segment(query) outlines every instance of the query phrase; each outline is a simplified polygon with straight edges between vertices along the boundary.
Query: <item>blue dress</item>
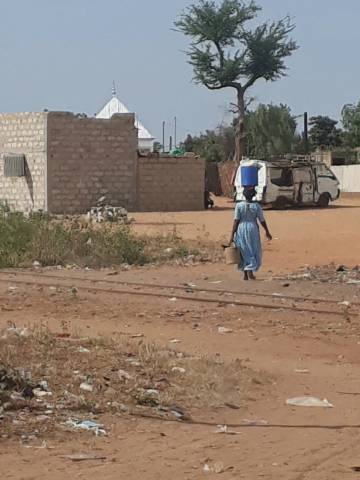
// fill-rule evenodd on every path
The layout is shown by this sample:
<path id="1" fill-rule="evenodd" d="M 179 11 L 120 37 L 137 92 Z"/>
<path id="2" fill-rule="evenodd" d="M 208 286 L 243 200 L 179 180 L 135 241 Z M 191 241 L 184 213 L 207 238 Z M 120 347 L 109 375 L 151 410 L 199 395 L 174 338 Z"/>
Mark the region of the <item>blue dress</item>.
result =
<path id="1" fill-rule="evenodd" d="M 262 252 L 261 241 L 258 222 L 264 222 L 264 217 L 262 209 L 259 204 L 255 202 L 252 203 L 244 201 L 237 204 L 235 210 L 235 219 L 240 222 L 234 240 L 236 245 L 239 249 L 241 254 L 241 258 L 239 266 L 240 270 L 257 272 L 261 266 L 262 260 Z"/>

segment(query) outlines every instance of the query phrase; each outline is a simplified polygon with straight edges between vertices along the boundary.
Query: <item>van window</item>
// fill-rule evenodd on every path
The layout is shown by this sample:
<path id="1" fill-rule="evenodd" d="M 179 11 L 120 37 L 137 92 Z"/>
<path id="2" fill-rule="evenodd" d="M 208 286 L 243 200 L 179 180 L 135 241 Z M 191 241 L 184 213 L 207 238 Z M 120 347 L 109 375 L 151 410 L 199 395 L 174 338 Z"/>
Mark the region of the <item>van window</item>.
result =
<path id="1" fill-rule="evenodd" d="M 271 168 L 270 170 L 270 174 L 271 182 L 276 185 L 280 187 L 289 187 L 293 186 L 293 181 L 292 172 L 290 168 Z"/>
<path id="2" fill-rule="evenodd" d="M 318 165 L 317 168 L 317 176 L 321 178 L 329 178 L 334 180 L 336 179 L 334 173 L 325 165 Z"/>
<path id="3" fill-rule="evenodd" d="M 308 167 L 302 167 L 300 168 L 295 168 L 293 172 L 294 178 L 295 183 L 311 183 L 312 181 L 311 169 Z"/>

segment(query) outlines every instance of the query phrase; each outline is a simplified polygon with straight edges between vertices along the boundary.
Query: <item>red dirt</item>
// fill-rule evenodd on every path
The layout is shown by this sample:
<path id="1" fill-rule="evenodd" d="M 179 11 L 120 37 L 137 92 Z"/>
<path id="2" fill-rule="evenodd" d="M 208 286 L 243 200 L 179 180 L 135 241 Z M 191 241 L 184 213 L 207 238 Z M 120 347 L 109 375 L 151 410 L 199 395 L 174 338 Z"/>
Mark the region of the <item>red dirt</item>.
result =
<path id="1" fill-rule="evenodd" d="M 97 437 L 85 432 L 81 434 L 59 430 L 45 439 L 49 449 L 26 448 L 17 440 L 1 439 L 0 468 L 1 478 L 23 480 L 46 478 L 57 480 L 72 478 L 114 480 L 118 478 L 192 480 L 217 477 L 202 470 L 205 463 L 222 462 L 226 471 L 219 476 L 225 480 L 264 478 L 278 480 L 332 480 L 358 478 L 351 468 L 360 465 L 359 429 L 359 396 L 344 393 L 360 393 L 359 378 L 360 369 L 359 340 L 360 327 L 357 319 L 291 312 L 256 309 L 149 298 L 80 292 L 76 299 L 66 294 L 53 295 L 48 288 L 20 287 L 16 292 L 8 292 L 10 283 L 0 283 L 0 329 L 12 322 L 22 326 L 46 321 L 52 330 L 60 331 L 65 322 L 74 330 L 93 336 L 108 336 L 116 332 L 143 333 L 146 339 L 166 346 L 174 337 L 182 341 L 173 348 L 192 354 L 217 355 L 224 359 L 243 358 L 249 367 L 264 373 L 272 384 L 256 385 L 256 391 L 239 411 L 227 408 L 194 410 L 194 419 L 205 419 L 214 425 L 175 423 L 121 416 L 106 416 L 102 420 L 109 432 L 109 437 Z M 215 288 L 320 297 L 350 301 L 359 300 L 359 286 L 301 281 L 289 281 L 290 287 L 284 287 L 284 281 L 272 280 L 269 270 L 277 273 L 296 270 L 306 264 L 320 265 L 332 262 L 354 266 L 360 262 L 360 223 L 356 220 L 360 210 L 360 201 L 347 200 L 328 210 L 267 211 L 267 219 L 276 240 L 265 247 L 265 266 L 257 283 L 244 284 L 234 268 L 220 264 L 180 267 L 136 268 L 109 278 L 105 272 L 66 271 L 60 272 L 76 286 L 78 277 L 176 284 L 191 282 L 204 288 Z M 136 214 L 137 230 L 142 233 L 170 232 L 175 222 L 178 233 L 188 238 L 205 237 L 218 242 L 229 234 L 232 214 L 229 208 L 212 212 L 172 214 Z M 333 409 L 293 408 L 285 405 L 286 398 L 310 394 L 334 403 Z M 241 424 L 243 419 L 269 421 L 268 427 L 233 427 L 240 435 L 219 435 L 214 433 L 217 424 Z M 103 461 L 89 461 L 74 463 L 61 456 L 81 452 L 95 452 L 107 458 Z M 235 333 L 224 335 L 216 333 L 219 324 L 233 329 Z M 296 373 L 295 369 L 308 369 L 309 373 Z M 31 446 L 40 446 L 40 439 Z"/>
<path id="2" fill-rule="evenodd" d="M 305 264 L 320 265 L 332 262 L 343 264 L 358 262 L 360 250 L 360 227 L 357 219 L 360 212 L 360 198 L 355 197 L 345 199 L 334 204 L 329 209 L 301 209 L 282 211 L 269 210 L 264 213 L 274 238 L 272 243 L 265 242 L 265 270 L 270 269 L 274 271 L 293 271 Z M 174 230 L 184 238 L 195 239 L 199 238 L 219 242 L 228 241 L 231 229 L 233 213 L 233 204 L 227 199 L 215 198 L 217 208 L 205 212 L 191 213 L 149 213 L 132 215 L 136 219 L 135 230 L 143 234 L 170 233 Z"/>

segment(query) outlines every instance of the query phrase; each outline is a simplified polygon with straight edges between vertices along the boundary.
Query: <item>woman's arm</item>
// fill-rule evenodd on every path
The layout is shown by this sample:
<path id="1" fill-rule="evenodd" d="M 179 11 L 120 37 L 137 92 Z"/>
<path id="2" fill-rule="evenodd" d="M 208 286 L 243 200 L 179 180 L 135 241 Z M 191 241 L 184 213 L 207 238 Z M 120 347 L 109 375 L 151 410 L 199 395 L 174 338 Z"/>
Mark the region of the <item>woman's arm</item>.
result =
<path id="1" fill-rule="evenodd" d="M 262 221 L 260 221 L 260 222 L 266 233 L 266 236 L 268 240 L 272 240 L 272 236 L 269 230 L 266 222 L 265 219 Z"/>
<path id="2" fill-rule="evenodd" d="M 240 223 L 240 220 L 235 219 L 233 223 L 233 225 L 230 239 L 229 244 L 230 246 L 233 241 L 234 241 L 234 237 L 237 231 L 238 227 Z"/>
<path id="3" fill-rule="evenodd" d="M 266 233 L 266 236 L 268 240 L 272 240 L 272 236 L 269 230 L 266 222 L 264 216 L 263 211 L 260 205 L 258 203 L 257 206 L 258 210 L 257 215 L 257 217 L 260 223 L 264 229 Z"/>

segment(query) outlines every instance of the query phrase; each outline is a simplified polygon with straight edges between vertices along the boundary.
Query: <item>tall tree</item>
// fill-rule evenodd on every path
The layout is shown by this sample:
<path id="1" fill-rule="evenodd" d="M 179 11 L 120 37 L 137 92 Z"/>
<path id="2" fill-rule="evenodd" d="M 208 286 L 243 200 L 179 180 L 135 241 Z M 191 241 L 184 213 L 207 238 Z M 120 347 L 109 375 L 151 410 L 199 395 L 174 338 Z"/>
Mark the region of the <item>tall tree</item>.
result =
<path id="1" fill-rule="evenodd" d="M 262 23 L 256 27 L 252 26 L 261 9 L 253 0 L 222 0 L 218 3 L 212 0 L 201 0 L 186 9 L 175 23 L 177 29 L 192 39 L 190 48 L 188 52 L 189 62 L 193 67 L 195 81 L 204 85 L 211 90 L 218 90 L 230 87 L 235 89 L 237 96 L 236 106 L 237 116 L 235 135 L 235 162 L 240 163 L 243 154 L 245 135 L 245 96 L 249 88 L 253 86 L 257 80 L 274 81 L 286 74 L 285 59 L 291 55 L 297 48 L 296 42 L 289 37 L 295 26 L 288 16 L 277 22 L 268 22 Z"/>
<path id="2" fill-rule="evenodd" d="M 313 148 L 321 148 L 325 147 L 330 148 L 337 147 L 342 145 L 342 131 L 335 126 L 339 123 L 335 120 L 334 120 L 327 116 L 314 116 L 316 117 L 311 117 L 309 123 L 310 127 L 309 134 L 309 138 Z"/>
<path id="3" fill-rule="evenodd" d="M 342 111 L 342 123 L 345 131 L 344 134 L 344 139 L 346 146 L 353 148 L 356 147 L 360 147 L 360 101 L 356 104 L 351 104 L 345 105 Z"/>

